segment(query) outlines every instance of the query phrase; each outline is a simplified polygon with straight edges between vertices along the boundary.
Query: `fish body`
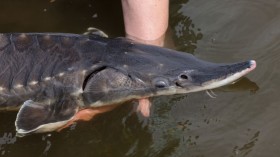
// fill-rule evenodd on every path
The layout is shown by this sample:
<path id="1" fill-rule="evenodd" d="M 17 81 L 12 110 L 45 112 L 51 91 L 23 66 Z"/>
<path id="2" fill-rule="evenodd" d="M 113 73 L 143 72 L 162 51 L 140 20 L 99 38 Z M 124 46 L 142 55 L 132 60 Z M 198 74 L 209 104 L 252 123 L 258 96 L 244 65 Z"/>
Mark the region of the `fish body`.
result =
<path id="1" fill-rule="evenodd" d="M 17 132 L 23 135 L 35 132 L 45 132 L 55 130 L 70 121 L 79 110 L 106 106 L 117 104 L 133 99 L 138 99 L 162 95 L 168 95 L 189 93 L 216 88 L 231 83 L 251 71 L 256 67 L 256 62 L 252 60 L 238 63 L 228 64 L 218 64 L 205 61 L 199 59 L 190 54 L 173 50 L 150 45 L 141 44 L 125 38 L 106 38 L 96 35 L 84 35 L 57 33 L 9 33 L 0 35 L 0 110 L 20 109 L 15 123 Z"/>

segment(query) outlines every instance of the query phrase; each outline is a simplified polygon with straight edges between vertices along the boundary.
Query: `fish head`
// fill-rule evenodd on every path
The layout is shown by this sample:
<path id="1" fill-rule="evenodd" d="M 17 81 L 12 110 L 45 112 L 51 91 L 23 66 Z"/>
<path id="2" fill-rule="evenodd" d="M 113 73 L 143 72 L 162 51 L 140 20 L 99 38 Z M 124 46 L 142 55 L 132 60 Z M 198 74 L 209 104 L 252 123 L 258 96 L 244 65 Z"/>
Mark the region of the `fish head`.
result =
<path id="1" fill-rule="evenodd" d="M 181 94 L 195 92 L 212 89 L 231 83 L 235 81 L 256 68 L 256 63 L 254 60 L 250 60 L 242 62 L 229 64 L 223 63 L 213 63 L 199 59 L 192 55 L 187 53 L 154 46 L 138 44 L 133 44 L 132 46 L 128 46 L 116 55 L 112 55 L 102 69 L 91 75 L 86 84 L 85 89 L 85 93 L 88 93 L 87 100 L 94 106 L 102 106 L 106 104 L 118 103 L 133 99 L 137 99 L 155 96 Z"/>

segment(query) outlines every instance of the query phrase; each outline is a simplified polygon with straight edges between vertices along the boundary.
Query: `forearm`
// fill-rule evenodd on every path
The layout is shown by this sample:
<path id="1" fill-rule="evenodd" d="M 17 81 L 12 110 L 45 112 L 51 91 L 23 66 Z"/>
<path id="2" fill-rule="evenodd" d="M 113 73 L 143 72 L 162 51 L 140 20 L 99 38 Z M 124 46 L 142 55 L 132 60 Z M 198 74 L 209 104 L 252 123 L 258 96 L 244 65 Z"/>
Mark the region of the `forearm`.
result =
<path id="1" fill-rule="evenodd" d="M 169 0 L 122 0 L 122 3 L 124 15 L 125 29 L 127 37 L 145 42 L 146 41 L 153 41 L 157 42 L 157 40 L 162 40 L 164 39 L 164 35 L 167 29 L 168 25 L 169 4 Z M 160 45 L 160 43 L 155 43 L 155 45 Z"/>

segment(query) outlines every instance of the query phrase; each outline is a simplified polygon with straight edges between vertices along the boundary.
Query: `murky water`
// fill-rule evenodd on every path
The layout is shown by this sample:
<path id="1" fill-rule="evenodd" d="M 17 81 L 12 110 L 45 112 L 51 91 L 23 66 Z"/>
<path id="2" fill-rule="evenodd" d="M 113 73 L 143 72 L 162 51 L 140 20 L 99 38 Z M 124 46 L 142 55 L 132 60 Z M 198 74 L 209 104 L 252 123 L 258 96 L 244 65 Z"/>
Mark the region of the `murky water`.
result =
<path id="1" fill-rule="evenodd" d="M 256 157 L 271 156 L 279 157 L 280 135 L 280 98 L 278 93 L 280 76 L 279 64 L 280 54 L 280 2 L 276 0 L 192 0 L 188 1 L 180 0 L 171 0 L 170 21 L 171 36 L 167 37 L 173 41 L 174 48 L 192 53 L 198 57 L 206 60 L 218 62 L 232 62 L 250 59 L 255 59 L 258 64 L 257 69 L 246 77 L 233 85 L 213 90 L 218 98 L 212 99 L 204 92 L 178 96 L 160 97 L 153 99 L 152 116 L 148 119 L 143 119 L 133 111 L 134 103 L 127 103 L 113 111 L 102 115 L 89 122 L 82 122 L 70 128 L 58 133 L 42 134 L 33 135 L 22 138 L 15 137 L 14 124 L 16 112 L 0 112 L 0 156 L 12 157 L 17 156 L 46 156 L 50 157 L 65 156 L 86 157 L 90 156 L 115 157 L 131 156 L 136 157 L 153 157 L 174 156 L 182 157 L 193 156 L 218 157 L 251 156 Z M 61 0 L 40 1 L 34 0 L 23 1 L 19 0 L 1 0 L 0 5 L 0 32 L 64 32 L 81 33 L 91 26 L 100 28 L 112 36 L 123 36 L 122 14 L 119 1 Z"/>

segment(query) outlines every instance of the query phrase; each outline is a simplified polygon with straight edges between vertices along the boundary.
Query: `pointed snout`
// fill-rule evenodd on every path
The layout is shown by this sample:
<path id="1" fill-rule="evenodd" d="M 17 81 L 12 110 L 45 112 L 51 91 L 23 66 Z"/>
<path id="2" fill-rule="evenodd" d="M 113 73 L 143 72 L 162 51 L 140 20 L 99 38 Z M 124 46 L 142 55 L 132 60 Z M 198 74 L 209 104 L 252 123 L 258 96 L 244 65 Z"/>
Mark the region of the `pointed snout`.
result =
<path id="1" fill-rule="evenodd" d="M 175 82 L 177 87 L 184 88 L 188 90 L 197 91 L 211 89 L 219 87 L 230 83 L 236 80 L 245 75 L 256 68 L 256 61 L 252 60 L 231 64 L 211 64 L 213 63 L 206 64 L 202 67 L 185 71 L 180 74 Z"/>

